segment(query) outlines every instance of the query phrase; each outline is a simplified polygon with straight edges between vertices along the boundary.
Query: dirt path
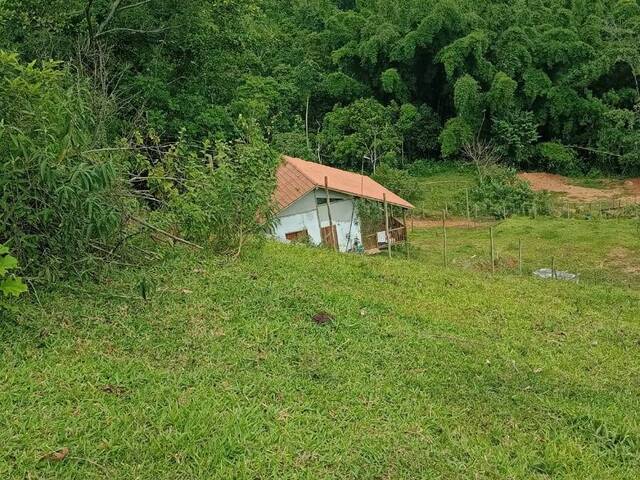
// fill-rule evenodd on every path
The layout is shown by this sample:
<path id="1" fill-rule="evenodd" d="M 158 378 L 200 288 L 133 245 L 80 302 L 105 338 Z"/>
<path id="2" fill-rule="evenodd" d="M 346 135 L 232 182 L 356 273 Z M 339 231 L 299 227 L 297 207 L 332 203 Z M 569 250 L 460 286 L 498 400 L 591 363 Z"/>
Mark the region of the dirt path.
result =
<path id="1" fill-rule="evenodd" d="M 411 225 L 415 228 L 442 228 L 442 220 L 415 219 L 411 222 L 408 222 L 410 227 Z M 466 227 L 473 227 L 471 228 L 480 227 L 486 224 L 482 223 L 472 221 L 470 222 L 464 219 L 450 219 L 446 221 L 446 226 L 451 228 Z"/>
<path id="2" fill-rule="evenodd" d="M 535 191 L 540 191 L 544 190 L 564 194 L 567 198 L 578 201 L 593 201 L 611 199 L 627 199 L 635 201 L 640 201 L 640 178 L 630 179 L 623 182 L 612 182 L 610 188 L 602 189 L 577 186 L 571 184 L 569 179 L 560 175 L 545 173 L 522 173 L 518 176 L 529 183 Z"/>

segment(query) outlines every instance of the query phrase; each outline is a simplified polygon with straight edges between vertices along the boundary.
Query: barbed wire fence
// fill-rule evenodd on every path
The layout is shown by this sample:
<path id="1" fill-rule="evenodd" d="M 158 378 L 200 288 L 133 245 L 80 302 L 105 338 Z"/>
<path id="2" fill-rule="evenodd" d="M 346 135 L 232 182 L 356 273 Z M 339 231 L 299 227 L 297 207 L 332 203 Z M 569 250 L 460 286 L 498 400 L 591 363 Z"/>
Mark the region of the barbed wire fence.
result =
<path id="1" fill-rule="evenodd" d="M 536 274 L 541 278 L 572 281 L 579 283 L 584 279 L 597 281 L 601 271 L 594 267 L 588 267 L 586 272 L 580 272 L 580 266 L 574 265 L 558 251 L 543 252 L 527 257 L 532 248 L 538 250 L 543 247 L 536 247 L 537 242 L 524 236 L 517 239 L 517 247 L 508 249 L 511 254 L 503 254 L 504 250 L 497 247 L 501 239 L 497 229 L 508 218 L 517 217 L 534 219 L 541 218 L 551 218 L 573 220 L 589 220 L 628 219 L 635 220 L 638 237 L 640 242 L 640 197 L 607 198 L 584 202 L 555 197 L 549 198 L 543 209 L 536 202 L 523 204 L 516 208 L 505 205 L 499 215 L 495 215 L 495 208 L 487 209 L 484 205 L 470 201 L 469 191 L 467 187 L 463 201 L 443 203 L 439 219 L 432 214 L 431 220 L 442 220 L 442 226 L 437 229 L 440 233 L 442 253 L 442 265 L 449 268 L 453 263 L 451 257 L 451 236 L 448 232 L 448 221 L 458 218 L 465 218 L 467 228 L 487 228 L 486 258 L 477 258 L 475 262 L 493 273 L 506 273 L 522 275 Z M 468 242 L 467 248 L 477 247 L 477 243 Z M 510 235 L 510 243 L 515 242 Z M 461 184 L 463 182 L 448 182 Z"/>

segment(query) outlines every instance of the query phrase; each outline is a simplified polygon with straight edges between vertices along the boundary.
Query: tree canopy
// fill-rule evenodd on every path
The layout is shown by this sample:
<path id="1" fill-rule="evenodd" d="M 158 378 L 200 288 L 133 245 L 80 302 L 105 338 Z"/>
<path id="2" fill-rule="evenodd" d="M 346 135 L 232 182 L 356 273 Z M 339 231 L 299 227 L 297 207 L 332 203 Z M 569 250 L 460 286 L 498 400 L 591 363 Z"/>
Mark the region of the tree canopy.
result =
<path id="1" fill-rule="evenodd" d="M 399 165 L 422 158 L 455 157 L 469 137 L 480 136 L 495 143 L 508 163 L 521 168 L 558 168 L 543 145 L 552 142 L 576 152 L 575 168 L 631 172 L 640 169 L 640 83 L 640 7 L 637 0 L 520 0 L 515 2 L 458 0 L 333 0 L 293 1 L 121 0 L 20 0 L 1 6 L 0 46 L 20 53 L 23 60 L 79 60 L 105 93 L 119 97 L 122 125 L 142 125 L 171 140 L 183 132 L 193 138 L 229 139 L 238 136 L 238 116 L 254 118 L 275 147 L 325 162 L 360 168 L 364 156 L 369 170 L 379 158 Z"/>

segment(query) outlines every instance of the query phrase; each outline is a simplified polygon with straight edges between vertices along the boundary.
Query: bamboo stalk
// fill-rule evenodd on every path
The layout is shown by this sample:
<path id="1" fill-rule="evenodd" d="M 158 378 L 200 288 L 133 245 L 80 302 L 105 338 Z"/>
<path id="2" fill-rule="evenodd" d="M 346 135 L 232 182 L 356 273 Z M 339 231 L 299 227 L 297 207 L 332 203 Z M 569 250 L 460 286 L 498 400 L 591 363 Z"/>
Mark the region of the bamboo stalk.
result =
<path id="1" fill-rule="evenodd" d="M 129 217 L 134 221 L 144 226 L 164 235 L 180 243 L 194 247 L 203 251 L 203 247 L 194 243 L 188 241 L 182 238 L 176 236 L 168 232 L 148 223 L 140 218 L 133 216 Z"/>

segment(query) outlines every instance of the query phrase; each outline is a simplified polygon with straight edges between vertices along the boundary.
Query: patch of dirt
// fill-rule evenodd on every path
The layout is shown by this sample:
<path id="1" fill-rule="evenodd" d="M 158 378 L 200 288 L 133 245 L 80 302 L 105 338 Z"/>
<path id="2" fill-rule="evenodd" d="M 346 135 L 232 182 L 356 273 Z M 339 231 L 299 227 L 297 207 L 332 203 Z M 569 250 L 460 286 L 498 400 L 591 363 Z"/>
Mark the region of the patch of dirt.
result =
<path id="1" fill-rule="evenodd" d="M 312 319 L 315 323 L 319 325 L 323 325 L 329 323 L 334 320 L 333 316 L 325 312 L 320 312 L 314 315 L 313 315 Z"/>
<path id="2" fill-rule="evenodd" d="M 485 224 L 478 222 L 473 221 L 469 222 L 465 219 L 448 219 L 445 223 L 447 227 L 455 228 L 458 227 L 472 227 L 472 228 L 485 226 Z M 409 225 L 413 225 L 414 228 L 442 228 L 442 220 L 413 219 L 415 220 Z"/>
<path id="3" fill-rule="evenodd" d="M 584 187 L 571 184 L 568 178 L 557 174 L 541 173 L 519 173 L 519 178 L 528 182 L 535 191 L 546 191 L 564 194 L 567 198 L 578 201 L 593 201 L 611 199 L 630 199 L 636 201 L 640 201 L 640 178 L 626 180 L 623 183 L 613 184 L 611 188 L 603 189 Z"/>
<path id="4" fill-rule="evenodd" d="M 622 247 L 616 247 L 609 251 L 607 255 L 604 263 L 619 269 L 628 274 L 640 274 L 640 261 L 638 255 L 626 248 Z"/>

